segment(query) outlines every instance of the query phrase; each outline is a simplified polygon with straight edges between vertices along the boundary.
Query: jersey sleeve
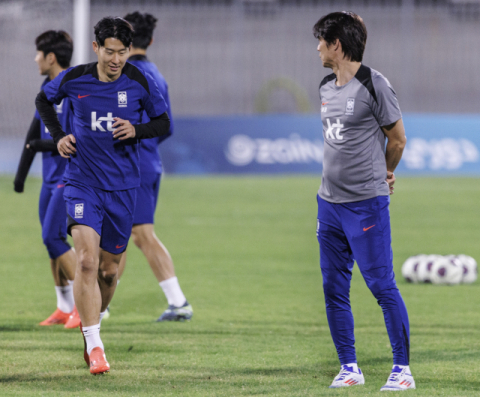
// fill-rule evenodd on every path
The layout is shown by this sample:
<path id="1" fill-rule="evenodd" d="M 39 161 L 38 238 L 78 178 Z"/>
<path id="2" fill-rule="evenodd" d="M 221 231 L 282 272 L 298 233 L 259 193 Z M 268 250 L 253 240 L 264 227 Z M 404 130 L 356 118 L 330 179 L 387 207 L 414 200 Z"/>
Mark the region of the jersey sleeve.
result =
<path id="1" fill-rule="evenodd" d="M 63 81 L 65 74 L 69 72 L 71 68 L 60 73 L 55 79 L 51 81 L 43 87 L 43 91 L 44 91 L 48 100 L 53 103 L 59 105 L 63 99 L 67 96 L 66 87 Z"/>
<path id="2" fill-rule="evenodd" d="M 388 80 L 383 75 L 372 76 L 372 81 L 376 97 L 376 101 L 373 101 L 373 113 L 380 126 L 386 126 L 392 124 L 402 118 L 402 116 L 396 93 Z"/>
<path id="3" fill-rule="evenodd" d="M 164 98 L 160 92 L 159 88 L 155 81 L 149 73 L 144 73 L 147 80 L 150 92 L 145 91 L 143 99 L 143 103 L 144 109 L 150 119 L 158 117 L 167 111 L 168 107 Z"/>

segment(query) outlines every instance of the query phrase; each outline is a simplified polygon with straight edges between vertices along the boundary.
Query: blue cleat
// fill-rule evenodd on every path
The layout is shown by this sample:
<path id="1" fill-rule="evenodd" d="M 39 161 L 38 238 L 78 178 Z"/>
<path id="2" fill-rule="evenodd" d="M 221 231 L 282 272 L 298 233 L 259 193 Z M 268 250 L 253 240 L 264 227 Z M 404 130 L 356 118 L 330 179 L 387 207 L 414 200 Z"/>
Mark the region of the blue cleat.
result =
<path id="1" fill-rule="evenodd" d="M 184 305 L 180 307 L 178 307 L 171 305 L 167 308 L 161 316 L 156 320 L 157 322 L 170 321 L 187 321 L 191 319 L 193 315 L 193 310 L 191 305 L 186 301 Z"/>

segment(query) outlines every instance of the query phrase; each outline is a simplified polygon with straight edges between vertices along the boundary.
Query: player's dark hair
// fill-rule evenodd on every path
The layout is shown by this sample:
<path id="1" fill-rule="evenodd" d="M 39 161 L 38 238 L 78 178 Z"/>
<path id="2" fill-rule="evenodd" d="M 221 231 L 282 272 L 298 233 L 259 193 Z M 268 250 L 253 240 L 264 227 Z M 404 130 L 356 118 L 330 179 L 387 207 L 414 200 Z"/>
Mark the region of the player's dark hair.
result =
<path id="1" fill-rule="evenodd" d="M 68 33 L 59 29 L 59 31 L 49 30 L 39 35 L 35 40 L 36 50 L 44 52 L 44 58 L 50 53 L 54 54 L 59 65 L 65 69 L 69 67 L 73 51 L 73 41 Z"/>
<path id="2" fill-rule="evenodd" d="M 345 11 L 331 13 L 322 17 L 313 27 L 313 34 L 318 39 L 322 38 L 326 42 L 328 46 L 334 43 L 336 39 L 340 40 L 345 58 L 351 61 L 358 62 L 362 61 L 367 39 L 367 29 L 361 17 L 354 13 Z"/>
<path id="3" fill-rule="evenodd" d="M 122 18 L 118 17 L 105 17 L 96 24 L 94 28 L 95 39 L 97 43 L 100 47 L 104 46 L 106 39 L 110 38 L 114 38 L 119 40 L 123 43 L 125 47 L 129 47 L 131 44 L 134 30 L 132 26 L 129 22 Z"/>
<path id="4" fill-rule="evenodd" d="M 153 32 L 156 26 L 157 18 L 148 13 L 142 14 L 137 11 L 126 15 L 124 18 L 126 21 L 130 22 L 134 29 L 133 40 L 133 47 L 141 49 L 147 49 L 151 42 L 153 36 Z"/>

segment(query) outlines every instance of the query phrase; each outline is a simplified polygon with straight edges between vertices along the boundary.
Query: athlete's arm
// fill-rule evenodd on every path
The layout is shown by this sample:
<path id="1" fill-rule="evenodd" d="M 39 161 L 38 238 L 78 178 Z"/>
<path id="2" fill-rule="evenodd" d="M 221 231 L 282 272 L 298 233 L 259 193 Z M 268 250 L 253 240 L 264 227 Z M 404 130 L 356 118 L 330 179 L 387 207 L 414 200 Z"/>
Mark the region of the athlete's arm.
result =
<path id="1" fill-rule="evenodd" d="M 46 127 L 47 127 L 56 145 L 66 134 L 63 130 L 54 107 L 54 102 L 49 101 L 44 91 L 43 90 L 37 95 L 35 103 L 39 114 Z"/>
<path id="2" fill-rule="evenodd" d="M 49 139 L 32 139 L 27 145 L 27 147 L 31 149 L 35 152 L 51 152 L 58 153 L 58 151 L 57 146 L 53 140 Z"/>
<path id="3" fill-rule="evenodd" d="M 393 194 L 394 189 L 393 186 L 395 182 L 395 178 L 394 171 L 401 159 L 407 140 L 402 118 L 397 121 L 389 125 L 381 127 L 388 140 L 386 147 L 386 149 L 387 182 L 390 188 L 390 194 Z"/>
<path id="4" fill-rule="evenodd" d="M 32 140 L 40 137 L 40 120 L 34 117 L 31 124 L 26 136 L 25 142 L 16 174 L 14 181 L 14 188 L 15 192 L 22 193 L 24 190 L 24 184 L 29 171 L 32 164 L 35 156 L 35 152 L 28 147 L 28 143 Z"/>
<path id="5" fill-rule="evenodd" d="M 54 107 L 53 102 L 49 101 L 43 89 L 37 96 L 35 104 L 36 103 L 37 110 L 45 125 L 48 129 L 54 141 L 61 156 L 65 158 L 69 158 L 71 154 L 76 153 L 75 144 L 75 137 L 71 134 L 67 135 L 63 130 Z"/>
<path id="6" fill-rule="evenodd" d="M 144 139 L 152 138 L 170 134 L 170 120 L 166 111 L 160 116 L 152 118 L 148 123 L 140 124 L 133 126 L 129 121 L 118 118 L 114 118 L 115 122 L 111 127 L 118 127 L 113 132 L 113 137 L 122 140 L 131 138 Z"/>

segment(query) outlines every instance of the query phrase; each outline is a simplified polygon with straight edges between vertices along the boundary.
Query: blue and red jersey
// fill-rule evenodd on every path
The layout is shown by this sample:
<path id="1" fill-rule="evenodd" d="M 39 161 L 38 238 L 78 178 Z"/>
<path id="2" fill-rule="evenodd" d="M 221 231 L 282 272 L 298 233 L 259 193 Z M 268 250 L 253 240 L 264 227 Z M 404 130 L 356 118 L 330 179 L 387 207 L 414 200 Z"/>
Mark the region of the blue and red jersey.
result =
<path id="1" fill-rule="evenodd" d="M 149 61 L 145 55 L 135 55 L 129 58 L 128 62 L 134 65 L 139 69 L 151 75 L 155 80 L 161 94 L 165 100 L 167 107 L 167 112 L 170 119 L 170 130 L 168 135 L 155 138 L 142 140 L 140 144 L 140 174 L 153 173 L 160 174 L 163 170 L 160 155 L 158 149 L 158 145 L 165 139 L 172 135 L 173 131 L 173 121 L 171 111 L 171 107 L 169 98 L 167 82 L 154 63 Z M 142 123 L 147 123 L 150 119 L 145 111 L 142 118 Z"/>
<path id="2" fill-rule="evenodd" d="M 75 66 L 68 69 L 44 87 L 44 92 L 48 100 L 58 105 L 66 98 L 70 100 L 72 110 L 71 131 L 76 140 L 76 152 L 68 161 L 64 177 L 65 181 L 78 182 L 92 187 L 110 191 L 134 188 L 140 185 L 138 139 L 131 139 L 123 141 L 113 138 L 113 126 L 115 117 L 130 121 L 132 125 L 141 124 L 144 111 L 151 118 L 158 117 L 167 111 L 167 105 L 154 80 L 150 75 L 141 71 L 133 65 L 126 63 L 119 78 L 112 82 L 103 82 L 98 79 L 97 63 Z"/>

